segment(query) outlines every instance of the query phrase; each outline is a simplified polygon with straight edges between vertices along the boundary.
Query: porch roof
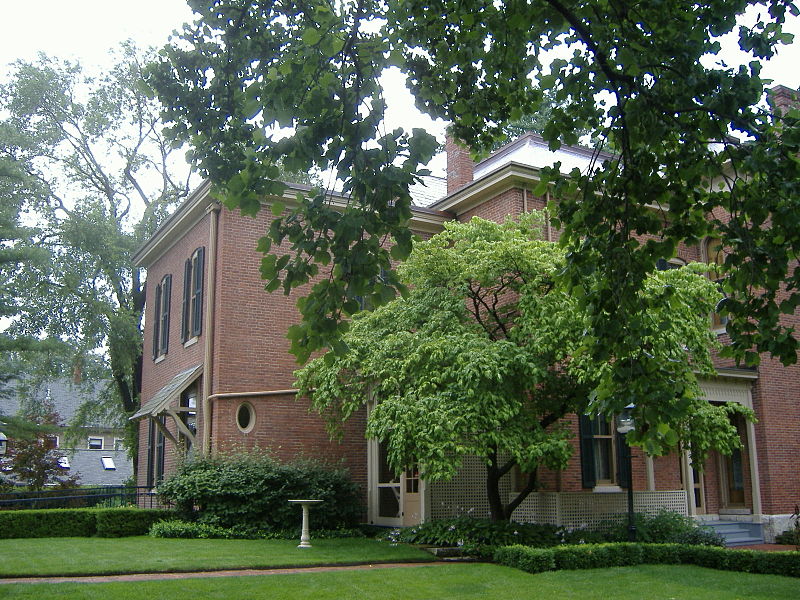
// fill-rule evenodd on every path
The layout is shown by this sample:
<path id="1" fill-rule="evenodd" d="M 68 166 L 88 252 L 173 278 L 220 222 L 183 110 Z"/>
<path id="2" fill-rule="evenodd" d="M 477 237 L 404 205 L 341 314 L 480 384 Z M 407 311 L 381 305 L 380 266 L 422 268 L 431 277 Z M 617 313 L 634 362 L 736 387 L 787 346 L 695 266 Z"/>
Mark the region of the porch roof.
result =
<path id="1" fill-rule="evenodd" d="M 180 394 L 202 373 L 203 365 L 201 364 L 183 371 L 177 374 L 133 415 L 129 420 L 135 420 L 150 416 L 156 416 L 165 411 L 171 402 L 180 396 Z"/>

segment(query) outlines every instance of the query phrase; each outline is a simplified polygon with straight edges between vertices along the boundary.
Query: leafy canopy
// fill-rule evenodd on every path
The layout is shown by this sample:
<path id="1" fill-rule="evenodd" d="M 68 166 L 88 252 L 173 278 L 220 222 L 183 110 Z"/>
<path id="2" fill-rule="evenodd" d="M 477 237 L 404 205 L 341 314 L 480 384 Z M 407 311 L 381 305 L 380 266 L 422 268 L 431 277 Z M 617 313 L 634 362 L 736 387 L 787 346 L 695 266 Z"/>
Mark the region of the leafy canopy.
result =
<path id="1" fill-rule="evenodd" d="M 584 172 L 561 173 L 558 165 L 544 170 L 538 192 L 550 189 L 558 203 L 550 208 L 563 225 L 569 281 L 586 291 L 579 301 L 588 315 L 591 335 L 604 341 L 592 352 L 628 354 L 641 345 L 643 333 L 631 319 L 648 273 L 659 258 L 671 258 L 679 242 L 694 243 L 710 234 L 721 237 L 726 249 L 725 305 L 733 345 L 724 351 L 755 365 L 765 350 L 788 364 L 797 360 L 796 332 L 781 319 L 800 303 L 800 272 L 793 267 L 800 245 L 800 212 L 796 207 L 800 180 L 798 111 L 773 116 L 761 108 L 765 82 L 760 77 L 760 62 L 792 38 L 781 30 L 787 15 L 799 13 L 792 0 L 711 0 L 707 2 L 604 0 L 577 3 L 557 0 L 479 2 L 474 0 L 309 2 L 237 0 L 192 1 L 199 20 L 186 26 L 152 77 L 176 136 L 192 141 L 202 168 L 231 206 L 254 214 L 265 196 L 285 189 L 276 179 L 280 159 L 291 170 L 328 169 L 351 199 L 342 214 L 332 209 L 321 189 L 300 199 L 298 207 L 276 218 L 260 248 L 265 252 L 286 240 L 293 253 L 267 260 L 267 289 L 298 287 L 319 271 L 317 264 L 335 266 L 328 278 L 316 284 L 302 304 L 303 324 L 292 332 L 293 351 L 302 361 L 314 350 L 333 343 L 347 327 L 342 305 L 368 293 L 388 299 L 383 287 L 401 289 L 394 278 L 376 279 L 381 268 L 389 268 L 389 252 L 379 244 L 388 235 L 394 238 L 393 258 L 404 259 L 410 250 L 408 186 L 418 178 L 437 144 L 424 131 L 384 130 L 385 103 L 377 78 L 390 67 L 400 68 L 422 111 L 451 121 L 453 135 L 480 153 L 502 137 L 506 123 L 537 112 L 545 98 L 556 97 L 542 134 L 552 147 L 576 143 L 583 132 L 618 152 L 614 157 Z M 748 66 L 730 67 L 719 58 L 721 36 L 738 33 L 739 47 L 754 59 Z"/>
<path id="2" fill-rule="evenodd" d="M 475 218 L 468 223 L 447 223 L 444 232 L 416 245 L 408 260 L 398 268 L 402 281 L 411 288 L 407 298 L 397 299 L 371 312 L 357 314 L 343 339 L 349 351 L 338 355 L 331 351 L 296 372 L 300 394 L 310 396 L 314 407 L 328 418 L 334 429 L 368 401 L 373 404 L 365 434 L 386 442 L 389 462 L 397 473 L 417 463 L 427 481 L 451 478 L 467 455 L 478 455 L 489 465 L 490 498 L 500 478 L 518 464 L 522 472 L 535 474 L 528 487 L 512 505 L 492 511 L 497 517 L 508 518 L 514 507 L 535 487 L 536 468 L 564 469 L 572 454 L 569 431 L 561 419 L 570 413 L 597 414 L 609 419 L 619 407 L 634 401 L 637 429 L 629 438 L 651 454 L 666 454 L 683 441 L 701 464 L 711 446 L 727 451 L 738 443 L 727 418 L 728 408 L 713 407 L 702 398 L 695 373 L 714 374 L 709 351 L 714 342 L 706 316 L 720 297 L 714 283 L 702 275 L 703 264 L 651 274 L 638 296 L 637 326 L 646 333 L 642 345 L 627 355 L 612 355 L 599 362 L 595 348 L 601 341 L 589 334 L 590 316 L 576 296 L 558 282 L 557 275 L 567 264 L 563 249 L 543 239 L 535 223 L 541 216 L 533 214 L 501 224 Z"/>
<path id="3" fill-rule="evenodd" d="M 33 63 L 18 62 L 10 67 L 0 87 L 0 193 L 4 196 L 0 212 L 0 275 L 4 276 L 0 297 L 0 316 L 13 317 L 0 336 L 0 349 L 14 354 L 0 365 L 0 371 L 16 361 L 27 376 L 45 379 L 80 369 L 86 378 L 113 380 L 113 391 L 92 408 L 125 419 L 139 404 L 142 347 L 141 327 L 144 298 L 144 274 L 132 264 L 131 256 L 189 191 L 189 167 L 174 155 L 178 148 L 163 136 L 158 103 L 143 92 L 142 70 L 151 55 L 126 43 L 116 54 L 118 61 L 109 72 L 91 75 L 78 64 L 42 55 Z M 136 449 L 135 425 L 129 425 L 128 448 Z M 98 420 L 86 412 L 86 422 Z"/>

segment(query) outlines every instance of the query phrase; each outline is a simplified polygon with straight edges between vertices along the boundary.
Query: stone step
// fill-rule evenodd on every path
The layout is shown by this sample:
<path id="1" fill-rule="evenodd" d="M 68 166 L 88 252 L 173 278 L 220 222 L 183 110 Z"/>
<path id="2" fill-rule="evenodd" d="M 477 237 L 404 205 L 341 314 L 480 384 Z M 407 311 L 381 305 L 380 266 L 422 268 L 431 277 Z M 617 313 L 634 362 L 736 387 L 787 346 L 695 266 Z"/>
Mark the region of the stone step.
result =
<path id="1" fill-rule="evenodd" d="M 704 526 L 709 527 L 714 530 L 722 536 L 726 546 L 736 546 L 758 544 L 763 543 L 763 534 L 761 524 L 755 523 L 736 521 L 711 521 L 703 524 Z"/>

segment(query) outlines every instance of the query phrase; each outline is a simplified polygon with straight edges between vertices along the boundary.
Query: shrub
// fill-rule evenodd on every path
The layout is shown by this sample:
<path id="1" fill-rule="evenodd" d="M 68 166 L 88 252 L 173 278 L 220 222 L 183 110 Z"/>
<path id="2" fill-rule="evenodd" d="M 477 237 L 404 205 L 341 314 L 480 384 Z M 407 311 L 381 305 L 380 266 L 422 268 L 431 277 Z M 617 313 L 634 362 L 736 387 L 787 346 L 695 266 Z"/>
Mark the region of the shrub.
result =
<path id="1" fill-rule="evenodd" d="M 776 544 L 792 545 L 796 545 L 800 546 L 800 530 L 796 529 L 790 529 L 776 536 L 775 541 Z"/>
<path id="2" fill-rule="evenodd" d="M 166 538 L 185 538 L 196 539 L 219 538 L 229 538 L 228 532 L 231 531 L 218 526 L 194 522 L 189 522 L 177 520 L 168 520 L 154 523 L 150 528 L 149 535 L 153 537 Z"/>
<path id="3" fill-rule="evenodd" d="M 541 549 L 518 545 L 498 548 L 494 554 L 494 561 L 532 573 L 556 569 L 584 569 L 639 564 L 692 564 L 714 569 L 800 577 L 800 552 L 765 552 L 680 544 L 611 543 L 598 545 L 590 544 L 557 547 L 552 549 Z"/>
<path id="4" fill-rule="evenodd" d="M 493 558 L 495 562 L 531 573 L 537 573 L 556 569 L 553 550 L 546 548 L 533 548 L 521 545 L 514 545 L 497 548 L 494 553 Z"/>
<path id="5" fill-rule="evenodd" d="M 783 544 L 800 546 L 800 505 L 796 504 L 794 512 L 790 520 L 793 521 L 793 527 L 790 529 L 776 536 L 776 543 Z"/>
<path id="6" fill-rule="evenodd" d="M 300 525 L 300 508 L 286 501 L 293 498 L 310 498 L 324 500 L 311 510 L 311 524 L 314 529 L 333 529 L 354 527 L 363 513 L 357 486 L 350 480 L 346 469 L 332 468 L 312 461 L 303 461 L 290 464 L 280 463 L 262 451 L 250 451 L 205 458 L 201 457 L 184 463 L 175 474 L 159 486 L 160 496 L 175 505 L 183 519 L 224 527 L 243 526 L 269 530 L 288 529 Z"/>
<path id="7" fill-rule="evenodd" d="M 44 509 L 5 511 L 0 512 L 0 538 L 83 537 L 118 537 L 136 535 L 146 535 L 151 525 L 156 521 L 165 519 L 172 515 L 172 511 L 139 509 L 140 508 L 118 508 L 108 509 L 81 508 L 77 509 Z"/>
<path id="8" fill-rule="evenodd" d="M 599 568 L 607 566 L 611 566 L 611 556 L 605 544 L 585 544 L 583 545 L 566 545 L 554 548 L 554 560 L 557 569 L 566 569 L 570 570 L 581 569 Z"/>
<path id="9" fill-rule="evenodd" d="M 36 509 L 28 510 L 0 511 L 0 538 L 31 538 L 54 537 L 90 537 L 96 534 L 96 515 L 94 509 Z"/>
<path id="10" fill-rule="evenodd" d="M 643 564 L 680 564 L 682 556 L 681 550 L 683 546 L 679 544 L 649 544 L 641 544 L 643 555 L 642 560 Z"/>
<path id="11" fill-rule="evenodd" d="M 668 543 L 689 544 L 724 547 L 724 541 L 722 537 L 710 528 L 699 525 L 693 518 L 668 510 L 662 510 L 654 515 L 636 513 L 634 522 L 636 527 L 636 541 L 646 543 Z M 615 541 L 619 542 L 628 540 L 628 528 L 627 521 L 612 528 L 604 541 Z"/>
<path id="12" fill-rule="evenodd" d="M 149 532 L 150 537 L 204 539 L 212 538 L 221 539 L 299 539 L 300 535 L 299 528 L 291 530 L 260 530 L 248 527 L 238 526 L 228 528 L 202 523 L 177 520 L 155 522 Z M 359 529 L 349 529 L 327 530 L 312 530 L 312 537 L 318 539 L 352 537 L 365 537 Z"/>
<path id="13" fill-rule="evenodd" d="M 491 555 L 494 547 L 518 544 L 540 547 L 551 547 L 559 544 L 561 540 L 558 527 L 550 525 L 532 524 L 503 521 L 493 521 L 468 517 L 459 517 L 433 521 L 405 529 L 393 530 L 383 537 L 391 541 L 449 547 L 463 547 L 467 552 L 482 555 Z"/>
<path id="14" fill-rule="evenodd" d="M 143 509 L 132 507 L 120 507 L 122 508 L 95 509 L 97 537 L 121 537 L 143 535 L 147 535 L 150 528 L 153 524 L 170 518 L 174 515 L 174 511 L 164 510 Z"/>

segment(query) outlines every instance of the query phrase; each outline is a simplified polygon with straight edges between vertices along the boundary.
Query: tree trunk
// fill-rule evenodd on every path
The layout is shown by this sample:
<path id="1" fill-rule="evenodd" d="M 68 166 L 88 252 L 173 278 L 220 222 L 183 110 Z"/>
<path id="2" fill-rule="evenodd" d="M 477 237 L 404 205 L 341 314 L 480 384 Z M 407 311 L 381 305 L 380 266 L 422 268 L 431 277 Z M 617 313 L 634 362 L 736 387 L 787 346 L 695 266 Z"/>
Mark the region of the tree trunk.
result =
<path id="1" fill-rule="evenodd" d="M 487 477 L 486 482 L 487 490 L 487 494 L 490 510 L 490 517 L 493 522 L 507 520 L 510 516 L 506 514 L 505 507 L 500 495 L 499 485 L 502 475 L 501 470 L 497 465 L 497 453 L 494 449 L 490 454 L 489 458 L 490 460 L 487 466 Z"/>

